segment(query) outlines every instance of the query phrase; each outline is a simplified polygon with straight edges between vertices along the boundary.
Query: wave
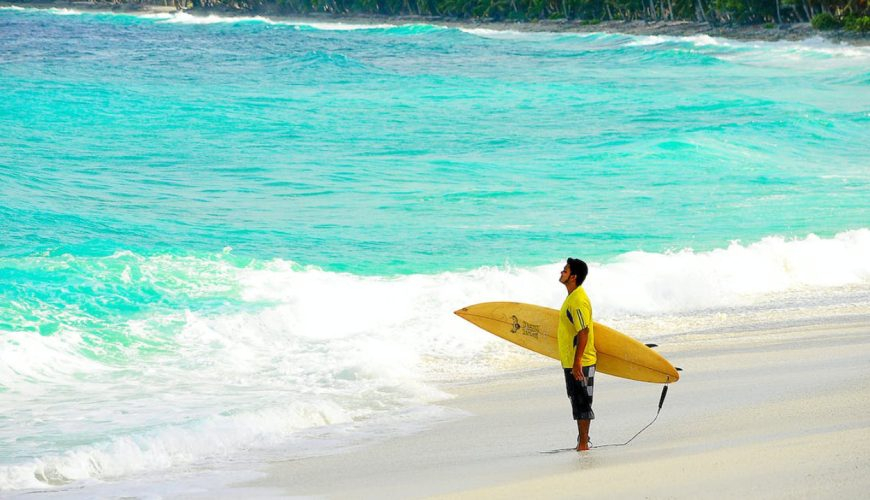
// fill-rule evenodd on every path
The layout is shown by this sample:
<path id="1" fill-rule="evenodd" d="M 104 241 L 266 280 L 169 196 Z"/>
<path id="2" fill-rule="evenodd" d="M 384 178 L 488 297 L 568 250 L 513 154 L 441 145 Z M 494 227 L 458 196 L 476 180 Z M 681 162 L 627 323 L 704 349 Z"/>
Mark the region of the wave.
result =
<path id="1" fill-rule="evenodd" d="M 229 249 L 212 256 L 144 256 L 122 251 L 107 257 L 48 256 L 0 259 L 0 274 L 7 285 L 0 289 L 3 300 L 0 311 L 0 391 L 43 392 L 44 386 L 87 377 L 112 379 L 120 371 L 166 361 L 171 380 L 200 380 L 197 370 L 217 363 L 229 377 L 277 377 L 274 362 L 278 358 L 289 367 L 298 362 L 299 377 L 319 376 L 324 384 L 338 383 L 341 373 L 355 380 L 369 379 L 406 386 L 409 400 L 429 393 L 421 385 L 430 377 L 477 359 L 482 371 L 488 363 L 501 363 L 506 351 L 496 348 L 489 338 L 456 322 L 451 311 L 472 303 L 505 300 L 559 306 L 565 292 L 555 283 L 561 263 L 531 268 L 486 267 L 470 271 L 404 276 L 362 276 L 307 267 L 285 260 L 261 262 L 234 257 Z M 600 321 L 617 324 L 628 319 L 666 317 L 676 320 L 669 332 L 685 331 L 678 318 L 701 315 L 716 319 L 720 313 L 753 308 L 761 315 L 779 306 L 810 307 L 837 290 L 854 288 L 860 294 L 870 286 L 870 229 L 859 229 L 824 239 L 813 235 L 798 240 L 772 236 L 750 244 L 735 243 L 706 253 L 685 249 L 664 253 L 631 252 L 604 263 L 592 262 L 586 286 Z M 428 366 L 421 374 L 414 370 L 421 362 Z"/>
<path id="2" fill-rule="evenodd" d="M 728 247 L 705 252 L 697 252 L 689 248 L 662 253 L 631 252 L 604 263 L 591 263 L 589 279 L 586 286 L 605 316 L 616 319 L 623 315 L 644 315 L 667 314 L 743 306 L 759 297 L 797 291 L 822 292 L 829 288 L 870 284 L 870 228 L 842 232 L 829 239 L 811 235 L 799 240 L 772 236 L 753 243 L 732 242 Z M 386 278 L 354 277 L 350 275 L 320 275 L 321 271 L 294 272 L 279 260 L 267 270 L 252 271 L 244 276 L 244 296 L 249 300 L 297 300 L 289 290 L 302 288 L 315 289 L 314 283 L 341 282 L 340 286 L 369 297 L 384 307 L 402 310 L 409 299 L 420 295 L 409 290 L 423 284 L 439 297 L 445 310 L 456 305 L 456 301 L 511 300 L 558 304 L 562 291 L 552 283 L 560 268 L 560 263 L 533 268 L 483 268 L 465 273 L 446 273 L 441 275 Z M 316 303 L 327 300 L 326 296 L 317 297 L 315 292 L 308 307 L 316 310 Z"/>
<path id="3" fill-rule="evenodd" d="M 837 65 L 837 61 L 852 65 L 857 60 L 870 60 L 870 48 L 833 42 L 820 37 L 797 41 L 744 41 L 710 36 L 705 34 L 680 36 L 668 35 L 639 35 L 599 32 L 556 32 L 468 27 L 449 28 L 435 24 L 419 23 L 327 22 L 317 20 L 273 18 L 265 16 L 243 16 L 214 14 L 196 15 L 184 11 L 150 13 L 79 10 L 72 8 L 56 8 L 42 9 L 10 5 L 1 9 L 22 12 L 40 12 L 63 16 L 86 15 L 129 17 L 148 20 L 162 24 L 192 25 L 239 24 L 261 24 L 292 27 L 298 30 L 331 31 L 385 31 L 394 35 L 415 35 L 454 31 L 481 38 L 508 41 L 548 42 L 557 44 L 582 42 L 585 49 L 623 47 L 636 47 L 642 49 L 670 49 L 696 51 L 725 61 L 750 65 L 771 65 L 775 67 L 791 67 L 806 63 L 807 59 Z"/>
<path id="4" fill-rule="evenodd" d="M 0 467 L 0 491 L 28 490 L 87 485 L 161 471 L 183 470 L 193 464 L 214 463 L 246 453 L 287 445 L 288 440 L 293 440 L 299 456 L 310 456 L 328 452 L 322 445 L 326 432 L 322 431 L 309 435 L 299 434 L 299 430 L 328 426 L 334 439 L 341 439 L 344 447 L 368 438 L 367 434 L 378 434 L 369 428 L 373 426 L 388 426 L 397 435 L 414 432 L 433 423 L 455 418 L 455 411 L 434 407 L 413 408 L 382 417 L 368 425 L 355 424 L 348 414 L 336 405 L 328 403 L 311 404 L 290 403 L 285 405 L 259 411 L 244 412 L 233 415 L 218 415 L 190 423 L 163 426 L 148 432 L 129 434 L 88 445 L 77 446 L 62 453 L 50 454 L 15 465 Z M 284 449 L 276 456 L 285 460 L 292 455 Z M 184 472 L 169 472 L 168 477 L 181 476 Z M 166 481 L 168 476 L 162 475 L 160 481 Z"/>
<path id="5" fill-rule="evenodd" d="M 317 433 L 336 441 L 352 427 L 387 414 L 402 413 L 447 396 L 421 379 L 418 352 L 390 338 L 397 330 L 380 333 L 365 326 L 354 330 L 350 316 L 330 327 L 324 316 L 311 317 L 312 324 L 289 303 L 243 313 L 196 313 L 189 311 L 129 319 L 119 326 L 124 332 L 113 340 L 95 345 L 72 325 L 64 325 L 54 335 L 43 336 L 29 331 L 0 332 L 0 388 L 5 424 L 0 433 L 0 491 L 59 487 L 74 483 L 112 480 L 134 474 L 171 470 L 180 465 L 221 462 L 264 449 L 286 447 L 309 429 L 330 427 Z M 105 355 L 111 349 L 121 350 L 121 354 Z"/>
<path id="6" fill-rule="evenodd" d="M 72 8 L 50 8 L 46 9 L 15 6 L 7 6 L 0 9 L 24 12 L 35 12 L 66 16 L 89 15 L 144 19 L 163 24 L 195 25 L 238 24 L 262 24 L 280 26 L 288 26 L 303 29 L 309 29 L 323 31 L 339 31 L 380 30 L 396 28 L 399 26 L 391 23 L 356 23 L 312 21 L 314 20 L 276 19 L 264 16 L 246 16 L 213 14 L 201 15 L 195 15 L 183 11 L 175 12 L 117 12 L 93 10 L 79 10 Z"/>
<path id="7" fill-rule="evenodd" d="M 227 24 L 239 24 L 248 23 L 269 24 L 271 25 L 278 24 L 266 17 L 260 16 L 224 16 L 213 14 L 203 16 L 193 15 L 183 12 L 167 13 L 135 15 L 137 17 L 155 20 L 160 23 L 173 24 L 198 25 Z"/>
<path id="8" fill-rule="evenodd" d="M 124 356 L 123 350 L 112 350 L 112 343 L 126 336 L 145 342 L 152 335 L 172 335 L 195 318 L 223 317 L 230 321 L 246 320 L 244 314 L 255 314 L 253 321 L 274 323 L 281 318 L 293 319 L 282 326 L 298 336 L 317 336 L 323 317 L 330 317 L 337 298 L 352 298 L 345 313 L 355 319 L 350 333 L 370 333 L 413 323 L 440 325 L 458 307 L 475 301 L 510 300 L 558 305 L 563 291 L 552 285 L 561 263 L 528 268 L 491 267 L 429 275 L 368 276 L 332 272 L 282 259 L 263 261 L 235 256 L 228 247 L 215 255 L 140 255 L 124 250 L 105 257 L 79 257 L 68 254 L 0 259 L 0 272 L 6 285 L 1 288 L 0 328 L 10 334 L 40 333 L 42 339 L 51 339 L 61 332 L 81 338 L 81 342 L 100 347 L 104 355 Z M 605 262 L 591 262 L 587 287 L 602 318 L 617 320 L 624 316 L 675 314 L 744 306 L 760 298 L 785 293 L 821 293 L 837 287 L 866 286 L 870 281 L 870 229 L 862 228 L 824 238 L 813 235 L 798 239 L 771 236 L 748 244 L 736 241 L 724 248 L 699 253 L 687 247 L 663 253 L 629 252 Z M 138 334 L 130 329 L 144 325 L 157 331 Z M 46 352 L 54 350 L 50 345 L 41 346 Z M 432 335 L 443 334 L 436 327 Z"/>
<path id="9" fill-rule="evenodd" d="M 111 479 L 139 472 L 161 470 L 202 460 L 219 455 L 227 456 L 244 449 L 266 446 L 300 429 L 316 426 L 337 424 L 350 421 L 342 409 L 326 402 L 317 405 L 297 404 L 228 416 L 218 415 L 191 424 L 165 426 L 150 432 L 124 435 L 90 445 L 77 446 L 61 454 L 50 454 L 14 466 L 0 466 L 0 491 L 63 486 L 78 481 Z"/>
<path id="10" fill-rule="evenodd" d="M 599 267 L 594 284 L 589 285 L 610 315 L 639 315 L 668 314 L 739 307 L 785 293 L 805 292 L 810 296 L 823 293 L 825 289 L 870 284 L 870 262 L 866 257 L 870 251 L 870 229 L 843 232 L 829 239 L 811 235 L 801 240 L 772 236 L 747 245 L 735 241 L 726 248 L 705 252 L 697 252 L 687 249 L 661 254 L 634 252 L 623 255 L 615 262 Z"/>
<path id="11" fill-rule="evenodd" d="M 552 40 L 560 36 L 556 33 L 529 32 L 517 30 L 505 29 L 475 28 L 459 27 L 458 30 L 464 33 L 480 38 L 500 40 L 535 41 L 543 41 Z"/>
<path id="12" fill-rule="evenodd" d="M 392 317 L 401 322 L 434 321 L 468 301 L 513 300 L 550 304 L 559 303 L 561 291 L 551 283 L 559 271 L 560 263 L 528 268 L 491 267 L 429 275 L 367 276 L 332 272 L 283 259 L 264 261 L 235 256 L 229 247 L 214 255 L 142 255 L 123 250 L 105 257 L 86 257 L 67 254 L 0 259 L 0 270 L 7 285 L 0 290 L 5 300 L 0 309 L 0 326 L 11 332 L 37 331 L 48 337 L 64 328 L 86 326 L 80 333 L 86 337 L 97 329 L 104 340 L 114 334 L 127 334 L 128 323 L 152 316 L 164 318 L 183 316 L 184 311 L 205 315 L 216 313 L 229 315 L 280 308 L 282 313 L 295 319 L 295 334 L 318 330 L 319 317 L 328 316 L 336 295 L 354 297 L 352 312 L 361 331 L 383 328 L 383 318 Z M 622 315 L 668 314 L 740 306 L 760 296 L 867 284 L 870 279 L 870 229 L 862 228 L 824 238 L 813 235 L 789 239 L 774 235 L 748 244 L 736 240 L 724 248 L 699 253 L 688 247 L 663 253 L 629 252 L 604 262 L 590 262 L 591 273 L 586 285 L 605 317 L 618 319 Z M 414 305 L 416 300 L 428 304 L 424 310 Z"/>
<path id="13" fill-rule="evenodd" d="M 819 36 L 799 41 L 745 41 L 712 36 L 705 34 L 676 36 L 672 35 L 645 35 L 599 32 L 583 32 L 579 33 L 490 29 L 486 28 L 458 28 L 463 32 L 470 35 L 488 39 L 525 42 L 547 42 L 561 44 L 582 43 L 585 49 L 624 47 L 641 49 L 678 50 L 719 58 L 724 61 L 754 65 L 763 64 L 778 67 L 791 67 L 808 59 L 833 63 L 840 61 L 847 65 L 854 64 L 856 60 L 870 60 L 870 48 L 833 42 Z"/>
<path id="14" fill-rule="evenodd" d="M 303 28 L 308 28 L 321 31 L 346 31 L 391 29 L 397 26 L 393 24 L 379 23 L 358 23 L 326 22 L 303 20 L 279 20 L 262 16 L 226 16 L 211 14 L 203 16 L 190 14 L 185 12 L 163 14 L 156 14 L 141 16 L 155 19 L 162 23 L 194 25 L 227 24 L 256 23 Z"/>
<path id="15" fill-rule="evenodd" d="M 592 263 L 587 288 L 603 318 L 618 320 L 624 316 L 675 314 L 744 306 L 766 296 L 796 292 L 821 293 L 830 288 L 870 284 L 870 229 L 861 229 L 838 234 L 832 238 L 821 238 L 812 234 L 800 240 L 773 236 L 746 245 L 735 240 L 728 247 L 706 252 L 696 252 L 689 248 L 664 253 L 630 252 L 605 263 Z M 301 274 L 290 270 L 278 261 L 268 270 L 253 271 L 242 277 L 246 300 L 307 301 L 305 310 L 320 313 L 317 306 L 328 301 L 328 295 L 318 295 L 316 283 L 340 282 L 340 287 L 374 300 L 374 316 L 389 315 L 391 310 L 414 311 L 413 299 L 426 300 L 446 314 L 465 302 L 492 300 L 510 300 L 559 305 L 563 291 L 553 284 L 561 263 L 533 268 L 483 268 L 467 273 L 446 273 L 441 275 L 386 278 L 355 277 L 351 275 L 330 275 L 311 270 Z M 310 291 L 304 299 L 294 296 L 299 287 Z M 412 290 L 418 285 L 429 290 L 431 297 Z M 436 319 L 412 316 L 407 321 Z"/>

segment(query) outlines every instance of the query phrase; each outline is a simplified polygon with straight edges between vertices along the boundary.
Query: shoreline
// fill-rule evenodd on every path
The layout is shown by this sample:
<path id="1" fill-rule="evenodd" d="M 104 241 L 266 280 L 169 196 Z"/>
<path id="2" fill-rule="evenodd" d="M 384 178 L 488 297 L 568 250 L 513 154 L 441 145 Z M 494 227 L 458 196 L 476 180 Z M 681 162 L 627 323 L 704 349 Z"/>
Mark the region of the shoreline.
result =
<path id="1" fill-rule="evenodd" d="M 262 16 L 278 21 L 294 20 L 356 24 L 429 24 L 456 28 L 527 32 L 558 33 L 601 33 L 643 36 L 660 36 L 687 37 L 704 35 L 743 42 L 762 41 L 770 42 L 783 41 L 801 41 L 816 38 L 821 38 L 832 43 L 842 43 L 858 46 L 870 46 L 870 33 L 849 32 L 844 30 L 817 31 L 807 23 L 784 24 L 768 28 L 763 25 L 714 25 L 689 21 L 602 21 L 594 24 L 579 20 L 543 20 L 519 22 L 415 16 L 386 16 L 371 14 L 302 14 L 292 15 L 269 8 L 254 9 L 249 11 L 233 10 L 222 8 L 198 8 L 179 10 L 172 6 L 121 3 L 113 5 L 109 3 L 65 0 L 41 1 L 32 2 L 0 2 L 0 7 L 13 6 L 42 9 L 73 9 L 91 12 L 111 12 L 157 14 L 183 12 L 196 16 L 220 15 L 227 17 L 241 17 Z"/>
<path id="2" fill-rule="evenodd" d="M 713 340 L 705 335 L 689 335 L 659 348 L 666 357 L 685 368 L 682 379 L 673 385 L 656 422 L 627 446 L 598 447 L 587 453 L 566 452 L 546 453 L 570 445 L 576 433 L 558 369 L 536 368 L 446 387 L 456 398 L 437 404 L 467 415 L 411 435 L 394 437 L 336 454 L 266 464 L 263 478 L 230 486 L 229 492 L 266 491 L 288 497 L 365 498 L 529 498 L 546 491 L 557 498 L 576 498 L 576 491 L 605 498 L 718 498 L 724 494 L 754 498 L 830 497 L 859 497 L 870 485 L 870 437 L 866 412 L 870 403 L 870 382 L 865 377 L 870 357 L 870 318 L 864 316 L 837 324 L 794 327 L 755 332 L 750 336 L 739 330 Z M 639 383 L 602 375 L 596 382 L 596 415 L 591 434 L 594 446 L 623 443 L 654 417 L 661 385 Z"/>

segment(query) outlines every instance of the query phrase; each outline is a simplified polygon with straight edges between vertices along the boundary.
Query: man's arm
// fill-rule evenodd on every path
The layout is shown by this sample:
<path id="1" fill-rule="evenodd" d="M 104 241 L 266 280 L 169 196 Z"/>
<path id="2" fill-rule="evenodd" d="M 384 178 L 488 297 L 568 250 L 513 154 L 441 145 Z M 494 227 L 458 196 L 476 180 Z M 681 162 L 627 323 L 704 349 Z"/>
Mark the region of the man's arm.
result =
<path id="1" fill-rule="evenodd" d="M 584 378 L 582 370 L 582 357 L 585 350 L 588 339 L 588 335 L 589 331 L 587 326 L 577 334 L 577 343 L 572 370 L 572 373 L 575 379 L 582 382 Z"/>

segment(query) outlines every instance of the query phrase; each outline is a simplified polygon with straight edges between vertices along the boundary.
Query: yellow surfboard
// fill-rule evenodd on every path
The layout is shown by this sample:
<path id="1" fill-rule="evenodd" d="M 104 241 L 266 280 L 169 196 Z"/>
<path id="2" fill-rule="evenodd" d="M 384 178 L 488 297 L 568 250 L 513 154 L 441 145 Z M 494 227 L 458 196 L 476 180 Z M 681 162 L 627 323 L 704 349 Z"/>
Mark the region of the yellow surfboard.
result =
<path id="1" fill-rule="evenodd" d="M 558 360 L 559 354 L 557 338 L 558 318 L 559 310 L 528 304 L 509 302 L 490 302 L 469 306 L 456 311 L 455 314 L 489 332 L 530 350 Z M 619 377 L 640 381 L 665 384 L 675 382 L 680 378 L 678 372 L 665 358 L 641 342 L 599 323 L 594 322 L 594 335 L 597 358 L 596 371 Z"/>

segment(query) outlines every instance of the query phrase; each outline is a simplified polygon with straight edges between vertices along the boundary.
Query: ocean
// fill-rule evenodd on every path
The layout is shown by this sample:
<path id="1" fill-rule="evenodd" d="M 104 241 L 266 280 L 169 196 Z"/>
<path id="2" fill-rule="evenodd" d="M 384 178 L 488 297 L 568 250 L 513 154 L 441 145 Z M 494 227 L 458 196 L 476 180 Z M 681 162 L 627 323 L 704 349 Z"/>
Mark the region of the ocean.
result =
<path id="1" fill-rule="evenodd" d="M 479 301 L 510 300 L 559 307 L 565 293 L 557 278 L 566 257 L 581 257 L 591 264 L 587 285 L 597 319 L 642 340 L 665 344 L 687 335 L 705 335 L 865 316 L 870 299 L 870 49 L 816 39 L 799 42 L 739 42 L 713 38 L 517 32 L 429 25 L 357 24 L 173 14 L 121 14 L 3 7 L 0 18 L 0 495 L 59 492 L 86 498 L 98 491 L 162 496 L 169 481 L 190 489 L 198 477 L 246 478 L 267 462 L 333 452 L 459 417 L 439 405 L 452 385 L 547 363 L 457 319 L 451 311 Z"/>

